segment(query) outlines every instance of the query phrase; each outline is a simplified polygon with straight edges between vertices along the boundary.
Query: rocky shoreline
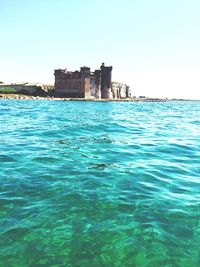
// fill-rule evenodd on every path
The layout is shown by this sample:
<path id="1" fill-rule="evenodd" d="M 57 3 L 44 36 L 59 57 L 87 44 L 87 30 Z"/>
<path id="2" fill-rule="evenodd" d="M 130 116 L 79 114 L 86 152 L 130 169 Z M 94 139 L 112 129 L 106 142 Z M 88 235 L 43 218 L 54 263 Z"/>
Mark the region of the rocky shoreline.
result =
<path id="1" fill-rule="evenodd" d="M 86 98 L 64 98 L 48 97 L 34 96 L 19 94 L 0 94 L 0 99 L 4 99 L 25 100 L 54 100 L 59 101 L 57 100 L 68 101 L 81 101 L 104 102 L 166 102 L 167 100 L 168 99 L 154 98 L 139 98 L 113 99 L 104 99 Z"/>

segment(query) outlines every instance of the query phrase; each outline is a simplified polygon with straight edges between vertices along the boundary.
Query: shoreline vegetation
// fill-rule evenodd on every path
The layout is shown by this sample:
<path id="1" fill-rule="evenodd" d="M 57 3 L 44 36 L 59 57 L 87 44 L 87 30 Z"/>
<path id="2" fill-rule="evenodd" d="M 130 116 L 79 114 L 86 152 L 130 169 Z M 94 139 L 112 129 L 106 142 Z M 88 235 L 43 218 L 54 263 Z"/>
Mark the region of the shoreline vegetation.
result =
<path id="1" fill-rule="evenodd" d="M 142 98 L 139 97 L 119 99 L 105 99 L 87 98 L 59 98 L 51 96 L 43 97 L 39 96 L 35 96 L 20 94 L 7 94 L 9 93 L 4 94 L 0 93 L 0 99 L 4 99 L 25 100 L 43 100 L 70 101 L 83 101 L 90 102 L 88 101 L 95 102 L 158 102 L 175 101 L 190 101 L 190 99 L 168 99 L 144 97 Z"/>

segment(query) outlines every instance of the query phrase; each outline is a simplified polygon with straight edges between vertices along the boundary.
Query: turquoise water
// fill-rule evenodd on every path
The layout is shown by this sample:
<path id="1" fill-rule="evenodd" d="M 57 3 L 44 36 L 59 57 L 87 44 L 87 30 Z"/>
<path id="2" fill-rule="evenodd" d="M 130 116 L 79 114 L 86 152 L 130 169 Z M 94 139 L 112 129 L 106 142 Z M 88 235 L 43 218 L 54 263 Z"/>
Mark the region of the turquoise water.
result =
<path id="1" fill-rule="evenodd" d="M 136 267 L 196 267 L 200 265 L 200 102 L 133 103 L 44 101 L 18 100 L 0 100 L 0 258 L 0 267 L 56 267 L 60 266 L 83 267 Z"/>

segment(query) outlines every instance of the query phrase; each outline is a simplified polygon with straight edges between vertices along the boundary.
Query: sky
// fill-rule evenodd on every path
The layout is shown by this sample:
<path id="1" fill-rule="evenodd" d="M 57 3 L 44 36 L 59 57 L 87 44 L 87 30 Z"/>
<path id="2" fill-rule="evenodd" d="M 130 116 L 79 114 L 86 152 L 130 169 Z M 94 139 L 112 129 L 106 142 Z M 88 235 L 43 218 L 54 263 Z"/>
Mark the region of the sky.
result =
<path id="1" fill-rule="evenodd" d="M 134 95 L 139 96 L 200 99 L 200 0 L 194 0 L 0 0 L 0 82 L 34 82 L 54 84 L 54 68 L 65 68 L 74 71 L 85 65 L 91 67 L 91 70 L 98 69 L 103 61 L 108 66 L 113 65 L 112 80 L 119 82 L 123 82 L 131 86 Z"/>

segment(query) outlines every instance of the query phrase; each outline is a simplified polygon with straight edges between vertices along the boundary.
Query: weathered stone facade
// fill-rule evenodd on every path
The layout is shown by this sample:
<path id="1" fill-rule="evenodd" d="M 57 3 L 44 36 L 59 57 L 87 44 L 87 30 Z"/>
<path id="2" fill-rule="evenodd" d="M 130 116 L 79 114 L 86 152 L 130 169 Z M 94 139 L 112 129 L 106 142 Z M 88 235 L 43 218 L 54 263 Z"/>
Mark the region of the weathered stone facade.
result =
<path id="1" fill-rule="evenodd" d="M 58 69 L 54 71 L 55 79 L 55 97 L 78 98 L 100 98 L 104 99 L 121 98 L 125 98 L 130 97 L 128 91 L 127 86 L 119 83 L 112 83 L 112 66 L 105 66 L 103 62 L 100 69 L 93 72 L 90 71 L 90 68 L 86 67 L 81 67 L 79 71 L 72 72 L 65 69 Z M 111 87 L 114 84 L 114 88 Z M 124 94 L 122 93 L 124 89 Z M 119 91 L 121 93 L 116 93 Z"/>
<path id="2" fill-rule="evenodd" d="M 112 90 L 113 98 L 116 99 L 121 99 L 130 98 L 132 97 L 131 92 L 131 91 L 130 87 L 123 83 L 113 82 L 112 83 Z"/>

